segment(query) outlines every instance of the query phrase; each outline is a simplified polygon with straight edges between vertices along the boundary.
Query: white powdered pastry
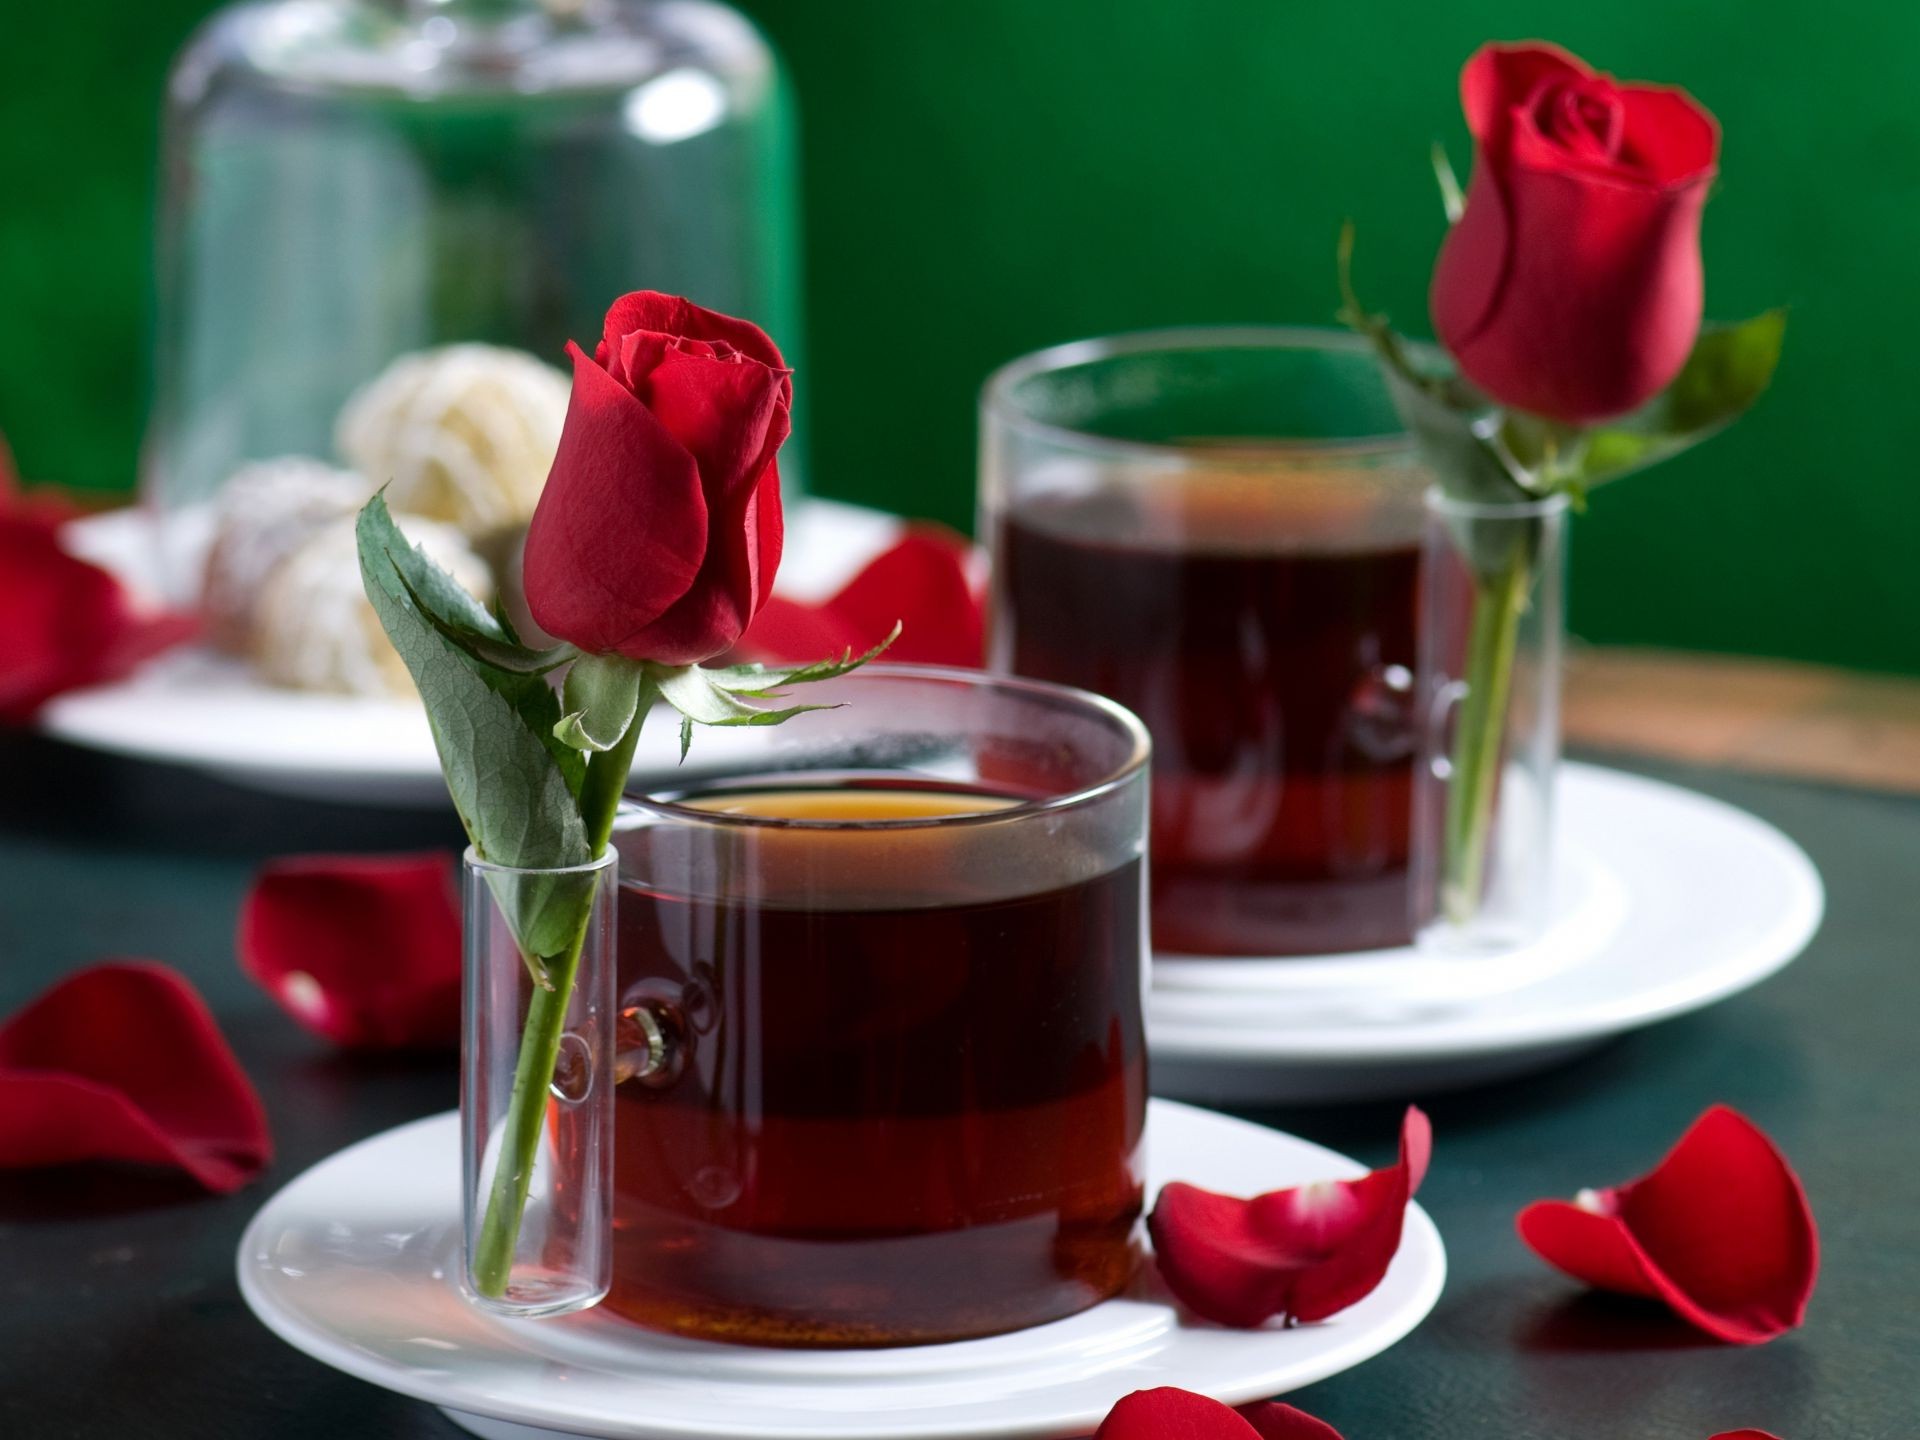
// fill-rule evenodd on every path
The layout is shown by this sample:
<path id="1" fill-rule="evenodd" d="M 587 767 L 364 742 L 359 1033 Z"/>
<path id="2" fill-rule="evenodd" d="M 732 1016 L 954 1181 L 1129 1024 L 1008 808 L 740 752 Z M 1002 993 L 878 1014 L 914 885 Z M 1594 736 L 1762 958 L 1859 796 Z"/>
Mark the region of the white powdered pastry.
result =
<path id="1" fill-rule="evenodd" d="M 393 650 L 362 587 L 355 533 L 356 517 L 350 515 L 327 524 L 284 560 L 264 586 L 258 613 L 253 656 L 260 674 L 271 683 L 293 688 L 365 695 L 405 695 L 414 692 L 411 680 L 397 653 Z M 492 586 L 488 569 L 454 527 L 417 516 L 397 514 L 393 517 L 405 535 L 478 598 L 489 600 Z"/>
<path id="2" fill-rule="evenodd" d="M 348 400 L 336 425 L 336 446 L 351 465 L 377 485 L 385 485 L 392 508 L 453 524 L 470 537 L 480 538 L 530 519 L 553 461 L 566 412 L 570 385 L 568 376 L 520 351 L 479 344 L 459 344 L 401 356 Z"/>
<path id="3" fill-rule="evenodd" d="M 218 649 L 244 655 L 253 649 L 254 621 L 263 586 L 285 558 L 329 523 L 353 514 L 371 493 L 371 487 L 362 477 L 307 457 L 289 456 L 248 464 L 234 473 L 222 489 L 215 506 L 214 533 L 202 575 L 201 606 L 208 636 Z"/>

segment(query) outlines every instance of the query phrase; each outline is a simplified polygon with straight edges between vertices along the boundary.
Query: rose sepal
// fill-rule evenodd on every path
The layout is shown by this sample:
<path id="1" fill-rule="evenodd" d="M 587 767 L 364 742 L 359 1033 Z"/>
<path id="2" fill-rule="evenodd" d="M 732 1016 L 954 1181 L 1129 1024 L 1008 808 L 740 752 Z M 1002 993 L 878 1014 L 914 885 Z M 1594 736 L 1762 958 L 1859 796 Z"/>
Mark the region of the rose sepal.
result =
<path id="1" fill-rule="evenodd" d="M 768 665 L 758 662 L 706 670 L 707 679 L 715 686 L 736 696 L 777 697 L 784 687 L 832 679 L 856 670 L 877 658 L 892 646 L 902 633 L 903 624 L 897 619 L 886 636 L 863 653 L 856 655 L 850 645 L 839 656 L 795 666 Z"/>
<path id="2" fill-rule="evenodd" d="M 562 685 L 562 719 L 555 725 L 554 736 L 570 748 L 589 753 L 609 752 L 631 728 L 644 698 L 650 702 L 652 689 L 646 666 L 617 654 L 580 656 L 569 669 Z"/>

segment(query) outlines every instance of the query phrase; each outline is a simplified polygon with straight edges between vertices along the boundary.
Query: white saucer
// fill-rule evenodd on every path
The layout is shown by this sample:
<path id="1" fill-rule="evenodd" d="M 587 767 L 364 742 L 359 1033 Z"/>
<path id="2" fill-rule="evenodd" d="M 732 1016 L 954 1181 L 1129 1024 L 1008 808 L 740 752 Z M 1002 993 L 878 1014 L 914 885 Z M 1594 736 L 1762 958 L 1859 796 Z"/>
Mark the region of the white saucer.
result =
<path id="1" fill-rule="evenodd" d="M 414 701 L 301 692 L 264 684 L 245 661 L 189 646 L 162 656 L 123 682 L 58 697 L 40 715 L 45 732 L 77 745 L 149 761 L 189 766 L 254 789 L 352 803 L 411 807 L 446 806 L 446 790 L 423 709 Z M 822 599 L 897 538 L 901 521 L 878 511 L 808 498 L 789 507 L 787 562 L 779 573 L 778 592 L 796 599 Z M 151 597 L 164 589 L 155 568 L 160 550 L 151 516 L 128 508 L 73 523 L 68 532 L 73 548 Z M 660 717 L 643 731 L 634 771 L 636 778 L 692 775 L 700 761 L 725 766 L 730 748 L 751 744 L 722 730 L 703 731 L 688 770 L 678 769 L 678 725 Z M 190 569 L 194 532 L 207 527 L 189 514 L 174 521 L 175 548 Z"/>
<path id="2" fill-rule="evenodd" d="M 482 1314 L 458 1297 L 448 1276 L 457 1259 L 458 1117 L 447 1113 L 395 1129 L 340 1152 L 289 1183 L 254 1217 L 238 1249 L 238 1279 L 247 1304 L 268 1327 L 297 1348 L 353 1376 L 442 1407 L 465 1428 L 494 1440 L 525 1440 L 557 1434 L 673 1440 L 960 1440 L 964 1437 L 1063 1437 L 1090 1433 L 1117 1399 L 1136 1388 L 1173 1384 L 1238 1404 L 1310 1384 L 1370 1359 L 1407 1334 L 1429 1313 L 1442 1289 L 1446 1259 L 1437 1231 L 1423 1211 L 1411 1206 L 1400 1250 L 1377 1291 L 1330 1321 L 1291 1329 L 1232 1330 L 1182 1318 L 1147 1269 L 1128 1295 L 1052 1324 L 986 1340 L 887 1350 L 800 1351 L 719 1345 L 664 1337 L 592 1312 L 556 1320 L 508 1321 Z M 1149 1195 L 1175 1177 L 1241 1195 L 1363 1171 L 1353 1160 L 1284 1134 L 1172 1102 L 1155 1100 L 1149 1120 Z"/>
<path id="3" fill-rule="evenodd" d="M 1305 960 L 1162 960 L 1155 967 L 1149 1017 L 1154 1089 L 1162 1093 L 1241 1104 L 1417 1096 L 1540 1069 L 1622 1033 L 1713 1004 L 1775 973 L 1799 955 L 1818 928 L 1825 902 L 1821 878 L 1803 851 L 1774 827 L 1735 807 L 1669 784 L 1591 765 L 1568 763 L 1559 780 L 1556 918 L 1543 941 L 1522 953 L 1489 959 L 1428 956 L 1412 949 Z"/>

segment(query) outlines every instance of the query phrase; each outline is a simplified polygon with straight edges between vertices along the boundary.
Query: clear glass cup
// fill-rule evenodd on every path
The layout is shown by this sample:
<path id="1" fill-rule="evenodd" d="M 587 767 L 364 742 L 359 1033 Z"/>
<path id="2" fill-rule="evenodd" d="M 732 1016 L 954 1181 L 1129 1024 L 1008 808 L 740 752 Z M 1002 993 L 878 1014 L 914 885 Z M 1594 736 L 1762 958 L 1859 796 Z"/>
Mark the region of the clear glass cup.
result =
<path id="1" fill-rule="evenodd" d="M 1409 941 L 1408 848 L 1415 737 L 1411 706 L 1425 475 L 1400 424 L 1371 349 L 1356 335 L 1309 329 L 1230 328 L 1143 333 L 1058 347 L 1014 361 L 989 379 L 982 398 L 981 531 L 994 550 L 988 654 L 993 669 L 1080 686 L 1114 698 L 1140 714 L 1153 736 L 1153 939 L 1158 954 L 1280 955 L 1371 950 Z"/>
<path id="2" fill-rule="evenodd" d="M 1104 699 L 1055 686 L 935 668 L 877 666 L 807 690 L 806 700 L 843 705 L 772 728 L 696 735 L 688 780 L 638 796 L 620 833 L 618 947 L 623 1063 L 616 1104 L 612 1290 L 602 1308 L 683 1335 L 794 1347 L 918 1344 L 1008 1331 L 1074 1313 L 1122 1290 L 1137 1267 L 1146 1089 L 1144 1030 L 1147 737 L 1133 716 Z"/>
<path id="3" fill-rule="evenodd" d="M 474 1303 L 502 1315 L 543 1316 L 585 1309 L 602 1300 L 612 1280 L 611 1218 L 615 1065 L 614 883 L 618 857 L 612 850 L 588 865 L 557 869 L 520 869 L 483 862 L 470 847 L 463 862 L 464 1014 L 461 1079 L 464 1247 L 463 1290 Z M 557 1027 L 528 1021 L 562 1004 L 565 1018 Z M 544 1104 L 514 1106 L 521 1092 L 545 1093 Z M 565 917 L 559 926 L 543 924 L 542 916 Z M 534 976 L 542 969 L 555 984 L 541 984 Z M 551 1037 L 551 1044 L 528 1041 L 535 1033 Z"/>
<path id="4" fill-rule="evenodd" d="M 343 401 L 400 354 L 462 340 L 517 347 L 561 368 L 569 337 L 591 347 L 609 302 L 641 286 L 677 293 L 762 324 L 797 362 L 801 345 L 792 99 L 776 58 L 749 20 L 712 0 L 247 0 L 216 11 L 177 58 L 168 88 L 161 183 L 153 405 L 142 467 L 145 497 L 166 514 L 207 499 L 242 462 L 293 454 L 329 457 Z M 788 479 L 800 480 L 800 447 L 790 442 L 781 459 Z"/>
<path id="5" fill-rule="evenodd" d="M 1418 696 L 1423 723 L 1414 797 L 1414 922 L 1422 948 L 1449 953 L 1482 954 L 1513 950 L 1538 938 L 1547 927 L 1555 860 L 1554 793 L 1560 755 L 1567 499 L 1562 495 L 1528 503 L 1488 504 L 1452 499 L 1436 489 L 1428 493 Z"/>

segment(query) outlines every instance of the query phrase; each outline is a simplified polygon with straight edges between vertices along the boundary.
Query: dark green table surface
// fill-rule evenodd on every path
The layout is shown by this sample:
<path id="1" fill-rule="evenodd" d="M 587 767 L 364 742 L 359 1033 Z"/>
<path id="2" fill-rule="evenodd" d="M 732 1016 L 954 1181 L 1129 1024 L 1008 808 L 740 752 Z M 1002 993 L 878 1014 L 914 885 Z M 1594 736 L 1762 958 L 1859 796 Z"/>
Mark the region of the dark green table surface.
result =
<path id="1" fill-rule="evenodd" d="M 1374 1362 L 1292 1397 L 1357 1440 L 1702 1440 L 1715 1431 L 1755 1425 L 1792 1440 L 1894 1440 L 1920 1433 L 1920 1126 L 1915 1033 L 1920 1005 L 1920 802 L 1707 772 L 1662 772 L 1770 818 L 1809 849 L 1830 887 L 1827 924 L 1801 962 L 1754 993 L 1632 1037 L 1542 1077 L 1429 1100 L 1438 1152 L 1422 1197 L 1450 1247 L 1451 1276 L 1436 1312 L 1412 1337 Z M 236 1293 L 232 1258 L 243 1224 L 271 1189 L 349 1141 L 455 1104 L 451 1061 L 345 1059 L 294 1027 L 236 971 L 231 947 L 236 908 L 255 865 L 270 854 L 304 850 L 402 848 L 454 840 L 437 818 L 269 800 L 199 778 L 20 739 L 0 740 L 0 1012 L 10 1011 L 52 979 L 104 955 L 144 955 L 180 967 L 203 989 L 268 1104 L 279 1156 L 263 1183 L 229 1198 L 208 1198 L 168 1179 L 82 1171 L 0 1176 L 0 1438 L 133 1437 L 143 1440 L 452 1440 L 461 1433 L 429 1408 L 342 1376 L 290 1349 L 252 1320 Z M 1701 1108 L 1718 1099 L 1744 1109 L 1772 1133 L 1799 1167 L 1821 1223 L 1825 1265 L 1807 1326 L 1774 1344 L 1750 1351 L 1704 1342 L 1648 1306 L 1583 1295 L 1528 1256 L 1512 1235 L 1512 1215 L 1528 1199 L 1626 1179 L 1651 1163 Z M 1391 1153 L 1395 1106 L 1252 1113 L 1254 1117 L 1378 1162 Z"/>

